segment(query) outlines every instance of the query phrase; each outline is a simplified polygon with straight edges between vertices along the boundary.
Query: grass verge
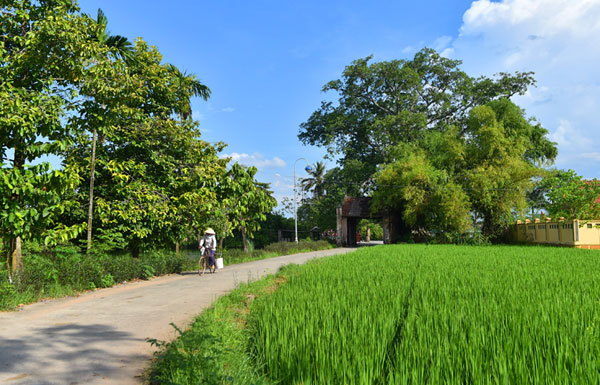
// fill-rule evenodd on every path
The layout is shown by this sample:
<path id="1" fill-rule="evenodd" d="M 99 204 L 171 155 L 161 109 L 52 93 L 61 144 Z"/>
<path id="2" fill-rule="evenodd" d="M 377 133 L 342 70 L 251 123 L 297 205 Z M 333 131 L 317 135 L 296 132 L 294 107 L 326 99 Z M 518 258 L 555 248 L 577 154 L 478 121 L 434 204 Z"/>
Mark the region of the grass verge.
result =
<path id="1" fill-rule="evenodd" d="M 332 244 L 324 240 L 318 241 L 304 240 L 300 240 L 298 244 L 294 242 L 281 242 L 270 244 L 263 249 L 246 252 L 238 249 L 230 250 L 226 250 L 224 254 L 224 260 L 226 265 L 237 264 L 281 256 L 302 253 L 329 249 L 334 248 Z"/>
<path id="2" fill-rule="evenodd" d="M 196 318 L 189 330 L 183 332 L 174 325 L 181 336 L 172 342 L 148 340 L 152 344 L 159 347 L 155 360 L 148 374 L 147 384 L 177 384 L 181 385 L 194 384 L 269 384 L 268 380 L 261 375 L 247 350 L 251 335 L 246 327 L 253 307 L 259 302 L 274 292 L 300 270 L 298 265 L 289 265 L 282 268 L 277 274 L 268 276 L 263 279 L 242 285 L 227 295 L 220 298 L 208 309 Z"/>

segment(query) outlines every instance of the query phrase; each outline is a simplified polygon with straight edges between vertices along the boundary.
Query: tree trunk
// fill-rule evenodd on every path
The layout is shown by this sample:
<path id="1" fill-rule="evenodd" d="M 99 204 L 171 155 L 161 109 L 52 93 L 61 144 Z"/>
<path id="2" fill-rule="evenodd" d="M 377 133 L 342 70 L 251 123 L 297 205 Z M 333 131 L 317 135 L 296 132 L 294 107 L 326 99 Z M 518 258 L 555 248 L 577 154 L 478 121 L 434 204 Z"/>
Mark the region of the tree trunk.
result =
<path id="1" fill-rule="evenodd" d="M 10 245 L 10 258 L 11 272 L 14 273 L 18 271 L 22 270 L 23 266 L 22 259 L 22 242 L 21 237 L 17 236 L 16 238 L 11 240 Z"/>
<path id="2" fill-rule="evenodd" d="M 241 225 L 243 226 L 240 226 L 241 236 L 242 234 L 243 246 L 244 252 L 248 253 L 248 248 L 246 232 L 245 226 Z"/>
<path id="3" fill-rule="evenodd" d="M 175 244 L 175 251 L 177 259 L 179 257 L 179 253 L 180 249 L 179 241 L 176 241 Z"/>
<path id="4" fill-rule="evenodd" d="M 219 241 L 219 251 L 222 252 L 223 252 L 223 245 L 225 236 L 227 229 L 227 225 L 224 225 L 221 239 Z"/>
<path id="5" fill-rule="evenodd" d="M 92 147 L 91 162 L 90 185 L 89 196 L 88 219 L 87 244 L 87 251 L 91 250 L 92 240 L 92 229 L 93 213 L 94 191 L 95 168 L 96 154 L 97 131 L 94 128 L 93 135 Z"/>
<path id="6" fill-rule="evenodd" d="M 130 252 L 132 257 L 137 259 L 140 255 L 140 240 L 138 239 L 133 239 L 132 241 L 131 239 L 129 246 Z"/>
<path id="7" fill-rule="evenodd" d="M 12 273 L 22 270 L 23 266 L 22 257 L 22 241 L 21 236 L 17 236 L 9 240 L 9 256 L 11 268 Z M 14 153 L 13 167 L 18 170 L 23 170 L 25 162 L 25 155 L 22 146 L 24 146 L 24 142 L 22 142 L 15 146 Z M 20 202 L 23 198 L 21 196 L 13 194 L 12 198 Z"/>

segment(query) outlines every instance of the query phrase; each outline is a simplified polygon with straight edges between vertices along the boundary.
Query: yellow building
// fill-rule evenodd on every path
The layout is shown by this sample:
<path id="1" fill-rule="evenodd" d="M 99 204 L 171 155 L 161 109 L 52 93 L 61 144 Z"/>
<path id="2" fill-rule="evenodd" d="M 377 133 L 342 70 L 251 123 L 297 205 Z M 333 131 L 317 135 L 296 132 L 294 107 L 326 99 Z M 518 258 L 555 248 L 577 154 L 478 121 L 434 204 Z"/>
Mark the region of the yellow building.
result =
<path id="1" fill-rule="evenodd" d="M 594 249 L 600 249 L 600 220 L 565 220 L 561 218 L 557 221 L 552 221 L 550 217 L 543 220 L 537 219 L 533 222 L 529 220 L 519 221 L 515 224 L 511 226 L 510 233 L 511 239 L 517 242 L 561 245 L 579 248 Z"/>

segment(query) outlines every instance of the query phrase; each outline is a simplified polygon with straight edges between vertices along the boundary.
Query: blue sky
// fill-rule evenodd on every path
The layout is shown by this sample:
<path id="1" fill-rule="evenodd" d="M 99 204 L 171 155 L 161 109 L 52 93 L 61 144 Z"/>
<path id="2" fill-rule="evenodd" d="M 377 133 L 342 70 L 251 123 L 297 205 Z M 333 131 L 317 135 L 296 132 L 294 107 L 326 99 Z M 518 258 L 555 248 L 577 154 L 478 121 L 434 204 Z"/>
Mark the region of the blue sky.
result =
<path id="1" fill-rule="evenodd" d="M 277 198 L 292 195 L 294 161 L 301 156 L 313 163 L 323 159 L 323 149 L 303 146 L 297 138 L 300 123 L 304 122 L 326 96 L 319 91 L 327 81 L 339 78 L 342 71 L 352 60 L 372 54 L 375 60 L 409 58 L 422 47 L 430 46 L 450 57 L 463 60 L 465 70 L 472 75 L 490 75 L 502 71 L 528 70 L 537 72 L 538 87 L 515 101 L 550 130 L 552 139 L 559 143 L 558 168 L 571 168 L 588 178 L 600 177 L 600 130 L 598 119 L 600 88 L 600 74 L 596 67 L 599 60 L 600 0 L 579 0 L 425 1 L 233 1 L 79 0 L 82 10 L 93 15 L 100 6 L 107 16 L 111 33 L 124 35 L 133 40 L 139 36 L 159 49 L 166 61 L 197 75 L 213 92 L 209 102 L 193 100 L 194 117 L 199 121 L 203 139 L 211 142 L 222 141 L 230 145 L 224 152 L 243 163 L 258 166 L 260 180 L 270 182 Z M 298 161 L 297 174 L 304 177 L 303 163 Z"/>

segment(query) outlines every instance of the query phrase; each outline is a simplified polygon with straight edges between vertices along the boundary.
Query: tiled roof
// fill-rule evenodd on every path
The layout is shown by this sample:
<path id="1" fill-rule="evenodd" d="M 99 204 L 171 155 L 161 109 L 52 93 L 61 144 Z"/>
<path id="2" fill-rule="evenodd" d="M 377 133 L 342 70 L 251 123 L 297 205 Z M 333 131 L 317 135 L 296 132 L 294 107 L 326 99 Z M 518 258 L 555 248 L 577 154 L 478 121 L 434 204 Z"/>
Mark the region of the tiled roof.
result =
<path id="1" fill-rule="evenodd" d="M 367 218 L 378 215 L 371 215 L 371 206 L 372 198 L 368 197 L 361 197 L 357 198 L 347 197 L 344 200 L 342 207 L 342 216 L 346 217 Z"/>

